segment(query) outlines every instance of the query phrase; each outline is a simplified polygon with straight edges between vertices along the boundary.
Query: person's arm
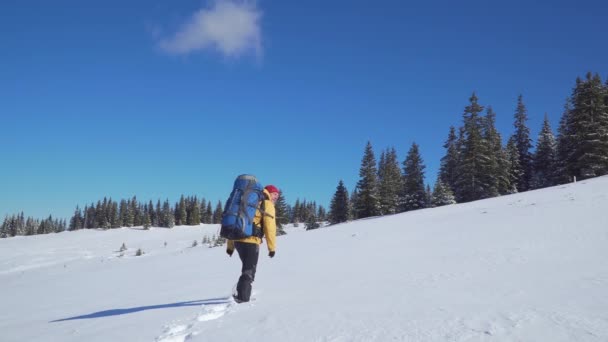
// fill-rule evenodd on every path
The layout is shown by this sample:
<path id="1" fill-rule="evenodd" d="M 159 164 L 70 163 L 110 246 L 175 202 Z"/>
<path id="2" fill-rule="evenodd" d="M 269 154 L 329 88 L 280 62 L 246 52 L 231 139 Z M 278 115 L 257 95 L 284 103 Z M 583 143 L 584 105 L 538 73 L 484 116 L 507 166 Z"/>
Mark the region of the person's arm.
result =
<path id="1" fill-rule="evenodd" d="M 270 201 L 266 199 L 265 208 L 265 214 L 263 218 L 264 222 L 263 226 L 264 228 L 264 235 L 266 238 L 267 243 L 269 252 L 274 252 L 276 247 L 275 240 L 276 242 L 276 217 L 274 204 Z"/>
<path id="2" fill-rule="evenodd" d="M 227 247 L 226 251 L 231 257 L 234 250 L 234 241 L 232 240 L 227 240 Z"/>

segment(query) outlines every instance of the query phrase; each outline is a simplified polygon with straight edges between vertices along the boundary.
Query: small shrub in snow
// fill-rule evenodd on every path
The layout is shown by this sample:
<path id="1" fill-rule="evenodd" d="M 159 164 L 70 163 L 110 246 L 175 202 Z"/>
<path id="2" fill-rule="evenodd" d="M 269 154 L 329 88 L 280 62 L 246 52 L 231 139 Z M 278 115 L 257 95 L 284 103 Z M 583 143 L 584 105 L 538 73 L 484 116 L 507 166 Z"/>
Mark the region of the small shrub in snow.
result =
<path id="1" fill-rule="evenodd" d="M 194 240 L 192 244 L 192 247 L 196 247 L 198 245 L 198 241 L 196 240 Z"/>
<path id="2" fill-rule="evenodd" d="M 123 243 L 119 250 L 119 252 L 125 252 L 127 249 L 126 245 L 124 244 L 126 243 Z"/>
<path id="3" fill-rule="evenodd" d="M 145 254 L 141 248 L 139 248 L 136 253 L 135 256 L 143 256 L 141 255 Z"/>

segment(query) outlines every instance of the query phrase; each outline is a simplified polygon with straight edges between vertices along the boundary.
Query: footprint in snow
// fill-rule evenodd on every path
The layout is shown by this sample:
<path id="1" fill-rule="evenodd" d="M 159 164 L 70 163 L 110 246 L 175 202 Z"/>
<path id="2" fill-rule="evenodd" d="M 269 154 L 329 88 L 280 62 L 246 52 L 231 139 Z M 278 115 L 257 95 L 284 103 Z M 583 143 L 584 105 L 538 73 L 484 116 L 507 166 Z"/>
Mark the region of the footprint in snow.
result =
<path id="1" fill-rule="evenodd" d="M 198 335 L 200 332 L 197 328 L 197 323 L 209 321 L 220 318 L 226 314 L 236 303 L 230 299 L 227 298 L 225 302 L 214 304 L 206 304 L 202 305 L 201 312 L 187 324 L 175 324 L 167 326 L 161 335 L 156 338 L 156 342 L 183 342 L 188 340 L 194 336 Z"/>

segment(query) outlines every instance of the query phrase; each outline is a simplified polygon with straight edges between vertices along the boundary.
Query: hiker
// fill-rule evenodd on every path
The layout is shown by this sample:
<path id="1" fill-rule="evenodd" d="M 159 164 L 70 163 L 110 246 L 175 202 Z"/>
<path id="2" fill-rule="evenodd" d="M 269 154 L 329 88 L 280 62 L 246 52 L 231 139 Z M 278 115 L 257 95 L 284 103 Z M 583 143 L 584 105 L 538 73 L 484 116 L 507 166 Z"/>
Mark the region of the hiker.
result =
<path id="1" fill-rule="evenodd" d="M 254 280 L 257 266 L 260 246 L 263 236 L 266 239 L 270 258 L 274 258 L 275 252 L 276 228 L 275 207 L 275 203 L 279 197 L 280 192 L 278 188 L 273 185 L 267 185 L 263 190 L 264 200 L 258 208 L 253 221 L 255 229 L 258 233 L 253 236 L 237 240 L 228 240 L 226 253 L 231 257 L 236 247 L 236 249 L 242 262 L 242 272 L 236 288 L 237 292 L 233 297 L 237 303 L 246 302 L 250 300 L 252 289 L 251 285 Z"/>

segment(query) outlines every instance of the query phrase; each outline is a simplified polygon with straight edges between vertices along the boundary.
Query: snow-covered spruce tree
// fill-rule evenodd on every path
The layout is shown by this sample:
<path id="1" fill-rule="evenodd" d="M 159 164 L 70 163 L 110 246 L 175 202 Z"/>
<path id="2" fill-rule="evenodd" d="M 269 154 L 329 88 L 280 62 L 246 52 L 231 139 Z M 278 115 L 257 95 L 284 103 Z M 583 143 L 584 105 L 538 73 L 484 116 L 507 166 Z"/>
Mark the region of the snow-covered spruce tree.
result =
<path id="1" fill-rule="evenodd" d="M 72 231 L 81 229 L 83 225 L 83 219 L 82 212 L 79 207 L 78 205 L 75 210 L 74 214 L 70 220 L 69 230 Z"/>
<path id="2" fill-rule="evenodd" d="M 434 190 L 432 196 L 432 207 L 438 207 L 446 205 L 455 204 L 456 202 L 453 194 L 451 190 L 448 186 L 444 185 L 440 178 L 438 179 L 435 184 Z"/>
<path id="3" fill-rule="evenodd" d="M 356 204 L 358 200 L 358 189 L 355 187 L 349 199 L 349 204 L 350 212 L 349 217 L 351 218 L 358 219 L 358 213 L 356 209 Z"/>
<path id="4" fill-rule="evenodd" d="M 403 211 L 407 211 L 419 209 L 427 207 L 427 199 L 424 181 L 424 171 L 425 167 L 421 158 L 418 145 L 414 142 L 411 147 L 403 164 L 403 200 L 402 205 Z"/>
<path id="5" fill-rule="evenodd" d="M 155 208 L 153 203 L 151 199 L 148 204 L 148 213 L 150 217 L 150 225 L 153 226 L 157 226 L 155 225 L 156 219 L 156 212 L 154 208 Z"/>
<path id="6" fill-rule="evenodd" d="M 482 164 L 486 167 L 485 174 L 485 183 L 489 184 L 485 191 L 484 198 L 495 197 L 499 195 L 501 186 L 500 182 L 508 182 L 508 175 L 505 171 L 504 165 L 501 165 L 501 162 L 506 162 L 503 158 L 501 137 L 495 126 L 496 114 L 489 105 L 485 116 L 482 121 L 483 125 L 483 143 L 488 156 L 486 163 Z M 503 183 L 502 188 L 507 187 Z"/>
<path id="7" fill-rule="evenodd" d="M 179 225 L 187 225 L 187 208 L 185 199 L 183 195 L 181 195 L 178 207 L 178 218 L 176 224 Z"/>
<path id="8" fill-rule="evenodd" d="M 145 230 L 149 230 L 151 226 L 151 222 L 150 215 L 149 213 L 145 213 L 143 221 L 143 227 Z"/>
<path id="9" fill-rule="evenodd" d="M 347 189 L 344 184 L 342 180 L 340 180 L 330 204 L 329 220 L 331 224 L 335 224 L 345 222 L 350 219 L 350 206 L 349 195 Z"/>
<path id="10" fill-rule="evenodd" d="M 110 220 L 111 228 L 120 228 L 121 226 L 120 211 L 119 213 L 118 203 L 114 200 L 111 205 L 111 218 Z"/>
<path id="11" fill-rule="evenodd" d="M 399 191 L 403 188 L 401 174 L 396 149 L 392 148 L 383 152 L 378 169 L 379 187 L 379 195 L 380 211 L 382 215 L 396 213 L 399 209 Z"/>
<path id="12" fill-rule="evenodd" d="M 127 220 L 128 218 L 127 225 L 128 227 L 132 227 L 135 225 L 135 221 L 137 209 L 137 203 L 135 195 L 132 199 L 133 200 L 128 201 L 128 207 Z"/>
<path id="13" fill-rule="evenodd" d="M 175 217 L 172 210 L 168 199 L 164 202 L 163 207 L 163 215 L 164 227 L 169 228 L 173 228 L 175 225 Z"/>
<path id="14" fill-rule="evenodd" d="M 453 190 L 458 202 L 467 202 L 489 197 L 495 184 L 492 178 L 488 176 L 491 172 L 491 164 L 489 163 L 491 151 L 490 147 L 483 138 L 483 123 L 484 119 L 478 115 L 484 109 L 478 102 L 477 97 L 474 92 L 470 99 L 470 104 L 465 109 L 463 116 L 464 126 L 461 130 L 457 145 L 460 150 L 459 157 L 459 162 L 456 173 L 457 175 Z"/>
<path id="15" fill-rule="evenodd" d="M 515 143 L 519 157 L 519 163 L 521 171 L 521 175 L 517 182 L 517 188 L 519 192 L 526 191 L 530 188 L 531 179 L 533 170 L 531 149 L 532 145 L 532 140 L 530 137 L 530 131 L 526 124 L 527 119 L 528 121 L 527 110 L 523 102 L 523 96 L 519 95 L 517 103 L 517 106 L 514 117 L 514 123 L 515 131 L 512 137 Z"/>
<path id="16" fill-rule="evenodd" d="M 0 238 L 5 238 L 9 237 L 9 219 L 7 215 L 4 220 L 2 225 L 0 227 Z"/>
<path id="17" fill-rule="evenodd" d="M 126 200 L 122 199 L 120 202 L 119 209 L 120 222 L 120 226 L 124 227 L 128 227 L 129 217 L 129 209 L 128 204 Z M 84 212 L 86 213 L 86 208 Z"/>
<path id="18" fill-rule="evenodd" d="M 220 236 L 217 236 L 217 238 L 215 240 L 213 247 L 219 247 L 223 246 L 226 242 L 226 239 Z"/>
<path id="19" fill-rule="evenodd" d="M 200 223 L 200 211 L 199 206 L 198 199 L 195 195 L 187 201 L 187 219 L 188 225 L 199 225 Z"/>
<path id="20" fill-rule="evenodd" d="M 531 188 L 535 189 L 547 187 L 554 185 L 555 172 L 556 168 L 556 141 L 550 126 L 549 120 L 546 113 L 545 116 L 542 129 L 538 136 L 536 150 L 533 156 L 533 174 L 531 182 Z"/>
<path id="21" fill-rule="evenodd" d="M 295 225 L 296 224 L 301 222 L 300 215 L 301 206 L 299 198 L 297 198 L 293 208 L 292 215 L 292 221 Z"/>
<path id="22" fill-rule="evenodd" d="M 360 179 L 357 184 L 358 194 L 356 205 L 357 217 L 362 218 L 376 216 L 380 214 L 380 205 L 378 195 L 378 186 L 376 162 L 371 143 L 369 141 L 366 146 L 359 173 Z"/>
<path id="23" fill-rule="evenodd" d="M 33 219 L 34 218 L 29 217 L 26 222 L 25 235 L 28 236 L 35 235 L 36 230 L 38 225 L 38 221 Z M 82 224 L 80 229 L 84 228 L 83 227 Z M 84 222 L 80 223 L 83 224 L 83 223 Z"/>
<path id="24" fill-rule="evenodd" d="M 508 142 L 506 147 L 505 152 L 508 162 L 508 170 L 509 178 L 511 186 L 511 193 L 517 193 L 517 185 L 522 176 L 522 170 L 520 165 L 519 152 L 515 141 L 513 137 L 511 137 Z"/>
<path id="25" fill-rule="evenodd" d="M 157 200 L 156 209 L 156 213 L 155 218 L 152 223 L 153 226 L 157 227 L 161 227 L 162 215 L 162 208 L 160 199 Z"/>
<path id="26" fill-rule="evenodd" d="M 443 146 L 446 150 L 445 156 L 441 158 L 440 170 L 439 172 L 440 178 L 443 184 L 451 189 L 455 186 L 457 178 L 457 174 L 459 161 L 459 150 L 457 142 L 458 140 L 455 128 L 451 125 L 449 134 L 447 139 Z"/>
<path id="27" fill-rule="evenodd" d="M 579 180 L 608 174 L 608 105 L 606 101 L 608 91 L 598 75 L 588 73 L 585 81 L 577 79 L 576 86 L 571 97 L 572 107 L 567 124 L 570 135 L 570 146 L 568 165 L 571 176 L 576 176 Z"/>
<path id="28" fill-rule="evenodd" d="M 282 226 L 289 223 L 289 218 L 288 209 L 285 197 L 282 191 L 281 191 L 277 200 L 275 204 L 275 211 L 277 227 L 277 235 L 284 235 L 285 233 Z"/>
<path id="29" fill-rule="evenodd" d="M 319 205 L 317 211 L 317 217 L 320 222 L 324 222 L 327 221 L 328 218 L 326 209 L 321 205 Z"/>
<path id="30" fill-rule="evenodd" d="M 565 102 L 564 109 L 559 123 L 558 130 L 556 152 L 556 170 L 554 174 L 554 184 L 562 184 L 570 182 L 572 172 L 571 167 L 571 151 L 573 151 L 573 133 L 570 125 L 571 119 L 570 117 L 572 112 L 570 100 L 568 97 Z"/>
<path id="31" fill-rule="evenodd" d="M 306 222 L 306 227 L 305 225 L 306 230 L 311 230 L 316 229 L 320 227 L 319 223 L 317 221 L 317 217 L 313 210 L 308 216 Z"/>

